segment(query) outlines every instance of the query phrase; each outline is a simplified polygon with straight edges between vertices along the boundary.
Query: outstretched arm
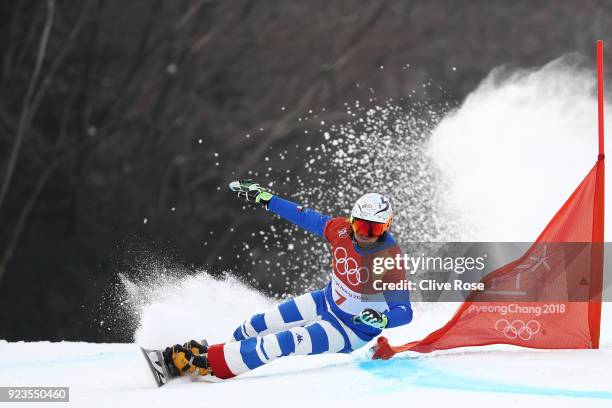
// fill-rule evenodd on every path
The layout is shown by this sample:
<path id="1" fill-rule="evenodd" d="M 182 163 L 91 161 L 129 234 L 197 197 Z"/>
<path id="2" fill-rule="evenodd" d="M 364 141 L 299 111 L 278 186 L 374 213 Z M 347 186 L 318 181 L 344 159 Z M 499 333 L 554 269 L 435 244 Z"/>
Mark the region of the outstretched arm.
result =
<path id="1" fill-rule="evenodd" d="M 302 207 L 295 203 L 281 198 L 274 195 L 267 205 L 268 210 L 278 215 L 282 218 L 316 235 L 323 237 L 323 232 L 326 224 L 332 217 L 320 213 L 314 210 Z"/>
<path id="2" fill-rule="evenodd" d="M 230 183 L 229 188 L 240 197 L 245 198 L 247 201 L 263 205 L 268 210 L 273 212 L 282 218 L 314 234 L 324 237 L 324 229 L 326 224 L 332 217 L 324 215 L 314 210 L 308 209 L 298 205 L 298 204 L 273 195 L 260 185 L 252 180 L 239 180 Z"/>

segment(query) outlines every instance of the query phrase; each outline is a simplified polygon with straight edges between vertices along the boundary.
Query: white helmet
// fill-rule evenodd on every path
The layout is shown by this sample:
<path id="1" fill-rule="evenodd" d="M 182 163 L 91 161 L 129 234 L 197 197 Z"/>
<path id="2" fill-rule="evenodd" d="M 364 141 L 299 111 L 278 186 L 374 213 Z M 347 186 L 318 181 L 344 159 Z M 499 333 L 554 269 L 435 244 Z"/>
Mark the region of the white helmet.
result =
<path id="1" fill-rule="evenodd" d="M 392 207 L 390 201 L 382 195 L 377 193 L 368 193 L 357 200 L 351 212 L 351 221 L 356 218 L 377 223 L 386 224 L 388 228 L 393 217 Z"/>

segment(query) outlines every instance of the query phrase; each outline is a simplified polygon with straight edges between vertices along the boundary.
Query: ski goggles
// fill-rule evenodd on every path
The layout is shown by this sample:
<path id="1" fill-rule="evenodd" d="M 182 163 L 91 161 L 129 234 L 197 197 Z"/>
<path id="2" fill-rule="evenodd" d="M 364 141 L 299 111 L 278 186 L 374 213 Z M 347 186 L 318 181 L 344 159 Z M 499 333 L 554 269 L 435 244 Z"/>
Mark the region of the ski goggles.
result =
<path id="1" fill-rule="evenodd" d="M 375 237 L 380 237 L 389 227 L 389 223 L 378 223 L 356 218 L 351 219 L 351 225 L 354 232 L 355 233 L 361 236 L 365 236 L 370 238 Z"/>

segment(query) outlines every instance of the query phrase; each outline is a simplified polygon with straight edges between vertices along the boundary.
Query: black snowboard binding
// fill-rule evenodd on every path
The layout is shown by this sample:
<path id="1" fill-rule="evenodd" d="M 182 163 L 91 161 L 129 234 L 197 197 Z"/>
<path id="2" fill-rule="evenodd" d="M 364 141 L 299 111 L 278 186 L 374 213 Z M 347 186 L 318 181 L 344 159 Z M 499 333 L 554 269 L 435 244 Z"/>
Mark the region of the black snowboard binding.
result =
<path id="1" fill-rule="evenodd" d="M 208 349 L 208 344 L 205 339 L 199 343 L 195 340 L 191 340 L 183 345 L 177 345 L 168 347 L 164 350 L 150 350 L 141 348 L 157 384 L 160 387 L 166 384 L 171 379 L 197 370 L 199 375 L 206 375 L 208 366 L 206 356 Z M 182 367 L 182 372 L 174 363 L 172 357 L 174 353 L 184 353 L 194 365 L 186 365 Z"/>

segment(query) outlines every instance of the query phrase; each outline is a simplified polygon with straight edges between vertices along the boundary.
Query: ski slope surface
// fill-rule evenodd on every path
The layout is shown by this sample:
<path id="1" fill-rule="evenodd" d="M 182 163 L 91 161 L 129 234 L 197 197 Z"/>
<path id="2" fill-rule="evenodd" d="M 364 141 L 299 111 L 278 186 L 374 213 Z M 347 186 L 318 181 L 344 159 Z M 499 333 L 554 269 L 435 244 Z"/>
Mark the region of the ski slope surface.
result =
<path id="1" fill-rule="evenodd" d="M 217 405 L 236 407 L 255 404 L 263 406 L 364 406 L 384 403 L 407 407 L 449 403 L 454 406 L 487 407 L 543 406 L 574 407 L 579 403 L 591 407 L 610 407 L 612 403 L 612 383 L 610 373 L 612 365 L 612 343 L 607 331 L 601 350 L 585 350 L 538 351 L 506 346 L 464 349 L 424 356 L 403 354 L 389 361 L 371 361 L 364 349 L 349 355 L 298 356 L 281 359 L 243 376 L 220 383 L 210 383 L 197 378 L 180 378 L 158 389 L 136 344 L 99 344 L 64 342 L 10 343 L 0 341 L 0 383 L 4 386 L 70 386 L 70 406 L 89 407 L 166 407 L 175 405 L 200 406 Z M 418 313 L 413 325 L 423 331 L 432 325 L 432 321 L 446 318 L 445 305 L 436 311 L 416 306 Z M 396 341 L 415 334 L 417 329 L 400 332 L 389 331 L 389 337 Z M 39 403 L 19 403 L 19 407 Z"/>
<path id="2" fill-rule="evenodd" d="M 565 406 L 612 407 L 612 309 L 609 302 L 603 306 L 601 345 L 599 350 L 533 350 L 503 345 L 460 349 L 423 355 L 404 353 L 389 361 L 370 361 L 366 347 L 349 355 L 327 355 L 285 358 L 234 379 L 214 384 L 197 378 L 180 378 L 158 389 L 138 347 L 158 348 L 192 339 L 206 338 L 211 343 L 227 340 L 236 326 L 249 317 L 272 306 L 274 302 L 229 276 L 218 281 L 203 273 L 186 277 L 162 278 L 146 284 L 124 281 L 136 308 L 135 344 L 121 344 L 0 342 L 0 386 L 70 386 L 70 406 L 86 407 L 185 406 L 215 407 L 278 406 L 371 406 L 418 407 L 422 406 L 519 407 Z M 593 72 L 576 67 L 562 58 L 534 71 L 495 70 L 466 100 L 461 107 L 447 115 L 434 129 L 427 150 L 448 185 L 443 204 L 464 224 L 462 238 L 483 241 L 533 241 L 594 163 L 596 154 L 596 105 Z M 437 304 L 414 304 L 414 320 L 410 325 L 384 332 L 393 345 L 421 338 L 446 323 L 459 305 L 441 302 Z M 39 404 L 19 403 L 19 407 Z M 606 237 L 612 232 L 607 226 Z"/>

